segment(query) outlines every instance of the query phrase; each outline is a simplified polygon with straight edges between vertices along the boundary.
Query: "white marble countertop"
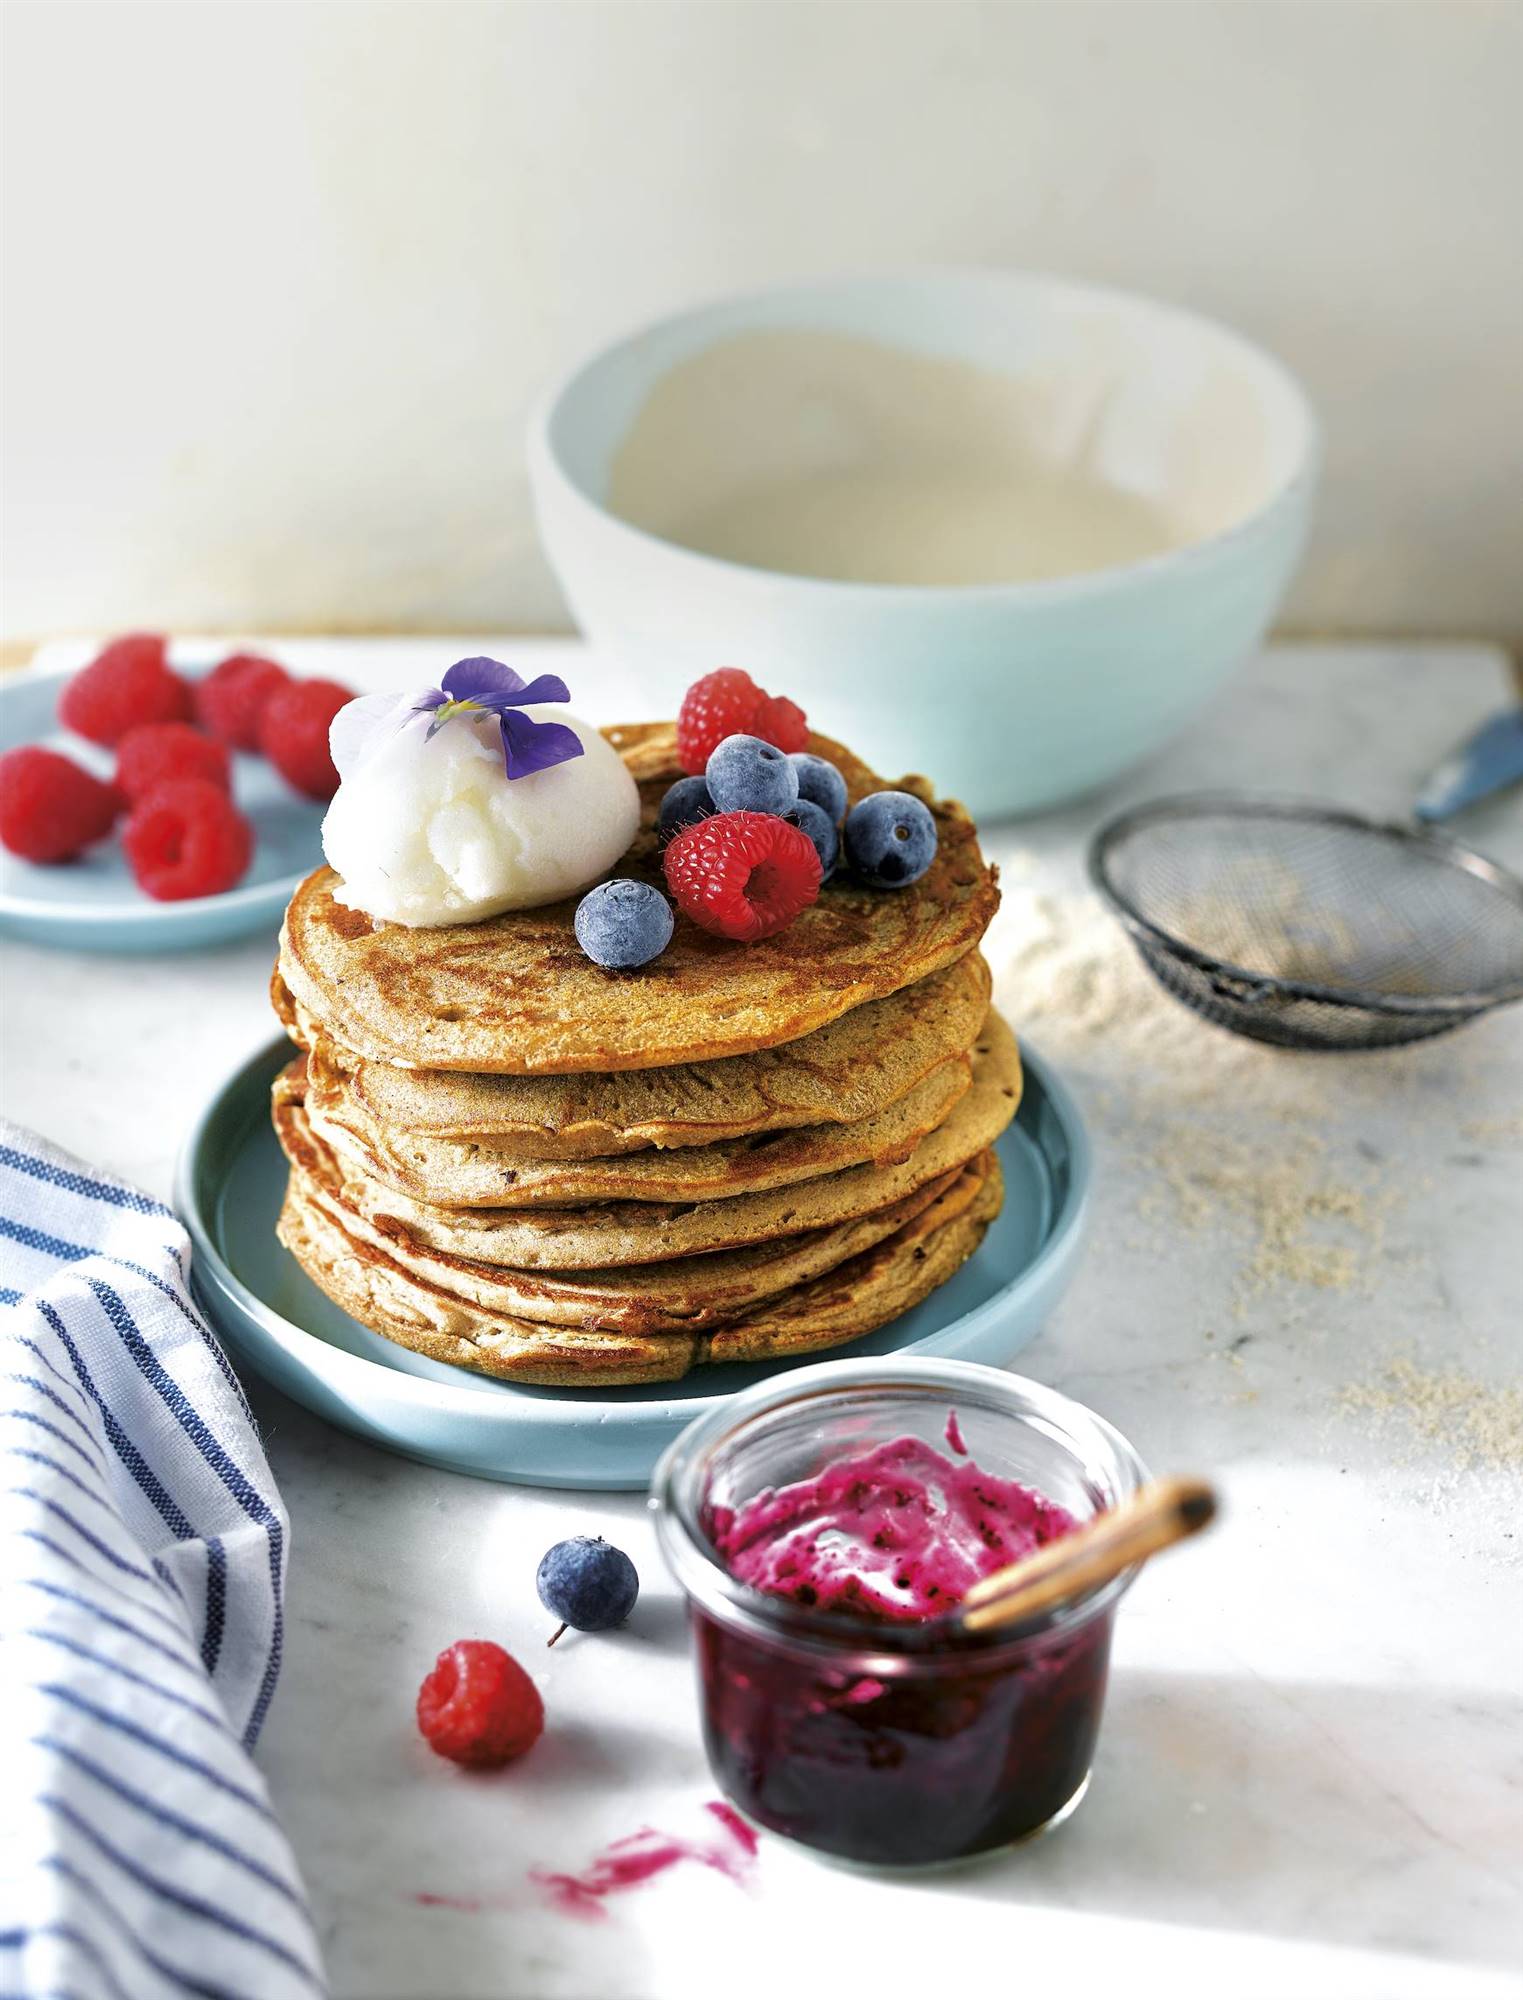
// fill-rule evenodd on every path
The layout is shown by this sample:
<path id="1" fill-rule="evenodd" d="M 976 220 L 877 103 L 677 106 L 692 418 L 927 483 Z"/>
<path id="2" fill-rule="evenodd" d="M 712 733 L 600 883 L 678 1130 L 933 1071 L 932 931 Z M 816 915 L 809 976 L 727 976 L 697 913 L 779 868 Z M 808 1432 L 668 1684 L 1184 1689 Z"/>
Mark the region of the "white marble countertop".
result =
<path id="1" fill-rule="evenodd" d="M 643 1824 L 696 1835 L 713 1788 L 704 1765 L 682 1620 L 636 1497 L 536 1492 L 446 1476 L 368 1448 L 252 1384 L 294 1525 L 288 1661 L 260 1756 L 306 1872 L 336 1993 L 344 2000 L 684 2000 L 684 1996 L 984 1989 L 1445 2000 L 1509 1991 L 1523 1951 L 1523 1645 L 1518 1538 L 1523 1478 L 1516 1357 L 1522 1275 L 1523 1019 L 1506 1015 L 1390 1056 L 1297 1059 L 1235 1043 L 1170 1008 L 1087 912 L 1077 856 L 1086 831 L 1120 800 L 1216 782 L 1296 790 L 1399 813 L 1436 757 L 1505 698 L 1501 658 L 1480 648 L 1303 647 L 1269 652 L 1178 743 L 1105 800 L 987 836 L 1009 894 L 989 944 L 1007 1014 L 1065 1068 L 1088 1115 L 1100 1160 L 1092 1236 L 1073 1292 L 1020 1367 L 1103 1411 L 1157 1469 L 1204 1470 L 1220 1480 L 1227 1515 L 1206 1541 L 1148 1571 L 1122 1612 L 1109 1708 L 1089 1799 L 1056 1837 L 970 1873 L 893 1885 L 827 1868 L 766 1839 L 748 1883 L 679 1867 L 581 1923 L 551 1908 L 527 1878 L 531 1866 L 575 1869 Z M 206 1096 L 267 1034 L 269 938 L 198 956 L 111 960 L 4 945 L 5 1111 L 164 1196 L 180 1137 Z M 415 1685 L 441 1645 L 468 1633 L 495 1636 L 528 1662 L 544 1689 L 551 1726 L 532 1756 L 503 1775 L 471 1778 L 431 1756 L 411 1724 Z M 645 1591 L 628 1630 L 546 1649 L 532 1571 L 545 1546 L 582 1530 L 616 1538 L 640 1565 Z M 416 645 L 285 646 L 295 665 L 386 685 L 418 678 Z M 1516 798 L 1471 814 L 1462 832 L 1517 866 L 1523 838 Z M 579 658 L 563 668 L 601 720 L 620 709 L 616 679 Z M 420 1904 L 419 1894 L 448 1893 L 471 1908 Z M 429 649 L 430 668 L 474 644 Z"/>

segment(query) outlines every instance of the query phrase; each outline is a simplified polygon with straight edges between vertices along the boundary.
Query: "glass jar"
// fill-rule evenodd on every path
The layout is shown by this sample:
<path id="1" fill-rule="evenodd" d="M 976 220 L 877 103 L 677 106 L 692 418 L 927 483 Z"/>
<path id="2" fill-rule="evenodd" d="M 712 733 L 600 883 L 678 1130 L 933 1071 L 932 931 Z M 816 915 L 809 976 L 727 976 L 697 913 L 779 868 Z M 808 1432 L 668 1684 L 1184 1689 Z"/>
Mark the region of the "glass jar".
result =
<path id="1" fill-rule="evenodd" d="M 1082 1521 L 1127 1499 L 1148 1477 L 1132 1446 L 1091 1410 L 1026 1379 L 978 1364 L 893 1357 L 804 1367 L 724 1402 L 691 1425 L 662 1456 L 650 1496 L 662 1551 L 685 1595 L 695 1639 L 705 1738 L 713 1774 L 729 1800 L 758 1824 L 831 1856 L 886 1870 L 940 1865 L 995 1851 L 1053 1826 L 1077 1806 L 1086 1784 L 1102 1711 L 1114 1614 L 1132 1571 L 1008 1633 L 964 1634 L 952 1617 L 916 1623 L 877 1622 L 808 1608 L 741 1583 L 720 1562 L 709 1532 L 718 1511 L 738 1508 L 762 1491 L 817 1477 L 830 1464 L 908 1435 L 946 1451 L 949 1428 L 979 1469 L 1037 1491 Z"/>

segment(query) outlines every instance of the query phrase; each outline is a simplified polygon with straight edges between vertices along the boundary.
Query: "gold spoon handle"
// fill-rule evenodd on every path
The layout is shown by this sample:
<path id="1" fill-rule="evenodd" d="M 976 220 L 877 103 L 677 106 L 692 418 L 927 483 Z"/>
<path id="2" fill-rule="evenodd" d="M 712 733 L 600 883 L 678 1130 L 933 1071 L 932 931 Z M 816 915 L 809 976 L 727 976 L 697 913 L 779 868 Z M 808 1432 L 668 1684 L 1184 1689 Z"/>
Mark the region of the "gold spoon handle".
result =
<path id="1" fill-rule="evenodd" d="M 980 1580 L 965 1594 L 960 1617 L 965 1630 L 980 1631 L 1021 1622 L 1067 1599 L 1096 1588 L 1129 1567 L 1198 1532 L 1214 1518 L 1218 1507 L 1213 1489 L 1204 1481 L 1171 1477 L 1146 1486 L 1122 1506 L 1102 1514 L 1077 1531 Z"/>

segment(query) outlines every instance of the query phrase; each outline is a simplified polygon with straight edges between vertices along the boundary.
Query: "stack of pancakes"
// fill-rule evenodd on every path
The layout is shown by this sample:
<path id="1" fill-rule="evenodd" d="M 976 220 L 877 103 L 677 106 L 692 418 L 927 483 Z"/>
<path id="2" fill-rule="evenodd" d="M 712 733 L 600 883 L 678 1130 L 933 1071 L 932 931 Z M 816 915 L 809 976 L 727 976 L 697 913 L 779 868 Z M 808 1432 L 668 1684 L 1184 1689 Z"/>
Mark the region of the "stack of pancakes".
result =
<path id="1" fill-rule="evenodd" d="M 477 924 L 422 931 L 375 921 L 336 900 L 337 877 L 321 869 L 296 891 L 282 933 L 274 1003 L 302 1052 L 277 1079 L 273 1117 L 291 1172 L 278 1233 L 309 1275 L 354 1318 L 413 1350 L 514 1382 L 589 1388 L 678 1378 L 696 1363 L 791 1358 L 851 1341 L 919 1303 L 975 1250 L 1003 1197 L 994 1143 L 1017 1110 L 1021 1072 L 1013 1036 L 989 1005 L 989 970 L 976 949 L 999 899 L 966 813 L 907 779 L 938 818 L 939 854 L 918 884 L 890 893 L 834 881 L 788 930 L 750 945 L 717 938 L 681 919 L 667 952 L 633 973 L 606 972 L 583 956 L 573 934 L 574 900 Z M 660 882 L 655 812 L 679 768 L 670 724 L 607 731 L 642 789 L 643 828 L 618 872 Z M 841 768 L 853 801 L 883 783 L 838 744 L 814 737 L 809 747 Z"/>

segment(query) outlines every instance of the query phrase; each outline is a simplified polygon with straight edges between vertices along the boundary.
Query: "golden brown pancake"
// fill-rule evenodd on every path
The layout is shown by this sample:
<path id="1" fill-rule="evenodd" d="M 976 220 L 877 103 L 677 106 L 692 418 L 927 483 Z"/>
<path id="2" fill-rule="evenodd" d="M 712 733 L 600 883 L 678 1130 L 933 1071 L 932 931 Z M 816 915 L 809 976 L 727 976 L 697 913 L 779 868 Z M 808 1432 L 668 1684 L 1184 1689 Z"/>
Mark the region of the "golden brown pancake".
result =
<path id="1" fill-rule="evenodd" d="M 417 1199 L 374 1178 L 350 1155 L 336 1148 L 330 1153 L 344 1199 L 381 1230 L 398 1230 L 431 1249 L 477 1262 L 510 1266 L 520 1271 L 597 1270 L 663 1262 L 764 1243 L 870 1216 L 918 1191 L 991 1146 L 1013 1118 L 1020 1097 L 1021 1071 L 1014 1037 L 999 1016 L 991 1012 L 973 1054 L 973 1085 L 944 1123 L 923 1140 L 907 1162 L 887 1168 L 859 1166 L 783 1189 L 696 1204 L 613 1203 L 576 1209 L 518 1209 L 449 1207 Z M 302 1167 L 312 1142 L 303 1114 L 304 1086 L 299 1062 L 278 1078 L 274 1092 L 276 1131 L 293 1163 Z"/>
<path id="2" fill-rule="evenodd" d="M 1004 1188 L 999 1158 L 991 1151 L 981 1155 L 935 1203 L 893 1237 L 825 1277 L 765 1305 L 708 1335 L 699 1358 L 706 1363 L 749 1362 L 790 1358 L 832 1348 L 895 1320 L 949 1280 L 976 1250 L 1003 1204 Z"/>
<path id="3" fill-rule="evenodd" d="M 457 1256 L 429 1246 L 394 1217 L 371 1220 L 346 1192 L 343 1166 L 312 1132 L 298 1106 L 287 1105 L 278 1114 L 282 1140 L 291 1160 L 292 1181 L 301 1203 L 322 1208 L 352 1238 L 384 1253 L 410 1274 L 493 1313 L 582 1330 L 644 1332 L 704 1329 L 738 1318 L 759 1303 L 815 1279 L 891 1235 L 945 1193 L 962 1170 L 960 1166 L 870 1216 L 750 1247 L 642 1266 L 555 1273 L 523 1271 Z"/>
<path id="4" fill-rule="evenodd" d="M 899 1316 L 947 1280 L 976 1248 L 1002 1199 L 998 1163 L 990 1153 L 957 1177 L 945 1193 L 897 1232 L 825 1275 L 713 1332 L 582 1331 L 494 1313 L 416 1276 L 376 1246 L 350 1235 L 324 1206 L 304 1196 L 301 1176 L 294 1175 L 279 1223 L 279 1237 L 314 1281 L 349 1315 L 406 1348 L 504 1380 L 526 1384 L 590 1389 L 679 1378 L 697 1364 L 790 1357 L 841 1345 Z"/>
<path id="5" fill-rule="evenodd" d="M 729 1200 L 748 1193 L 790 1186 L 864 1162 L 886 1165 L 907 1159 L 927 1134 L 941 1124 L 971 1084 L 969 1057 L 955 1056 L 941 1063 L 883 1111 L 854 1124 L 805 1127 L 697 1147 L 586 1159 L 534 1159 L 482 1142 L 465 1142 L 382 1128 L 363 1106 L 313 1087 L 310 1070 L 306 1103 L 314 1127 L 325 1140 L 358 1161 L 372 1175 L 424 1200 L 458 1206 L 566 1208 L 606 1202 L 686 1203 Z"/>
<path id="6" fill-rule="evenodd" d="M 937 817 L 940 849 L 925 877 L 902 891 L 873 891 L 841 877 L 786 930 L 751 944 L 717 938 L 682 918 L 663 956 L 633 972 L 608 972 L 588 961 L 574 941 L 574 899 L 469 925 L 417 930 L 377 921 L 336 901 L 334 873 L 320 868 L 297 889 L 283 925 L 279 970 L 294 999 L 342 1046 L 370 1060 L 422 1068 L 517 1074 L 621 1071 L 717 1060 L 794 1041 L 869 1002 L 910 986 L 960 959 L 978 943 L 998 903 L 995 875 L 981 857 L 972 823 L 960 805 L 935 802 L 924 779 L 906 778 L 900 785 L 923 796 Z M 654 824 L 662 793 L 679 774 L 672 724 L 650 724 L 606 731 L 642 787 L 643 829 L 617 872 L 659 880 Z M 838 765 L 855 800 L 883 783 L 841 745 L 815 735 L 809 747 Z"/>
<path id="7" fill-rule="evenodd" d="M 985 960 L 976 950 L 945 970 L 881 1000 L 867 1003 L 793 1043 L 709 1063 L 596 1075 L 526 1076 L 406 1069 L 357 1057 L 331 1040 L 311 1017 L 280 993 L 276 1003 L 308 1054 L 311 1089 L 341 1122 L 361 1129 L 404 1131 L 432 1139 L 483 1141 L 526 1159 L 594 1158 L 654 1148 L 689 1148 L 809 1125 L 858 1123 L 900 1099 L 940 1063 L 969 1049 L 985 1020 L 991 981 Z"/>

